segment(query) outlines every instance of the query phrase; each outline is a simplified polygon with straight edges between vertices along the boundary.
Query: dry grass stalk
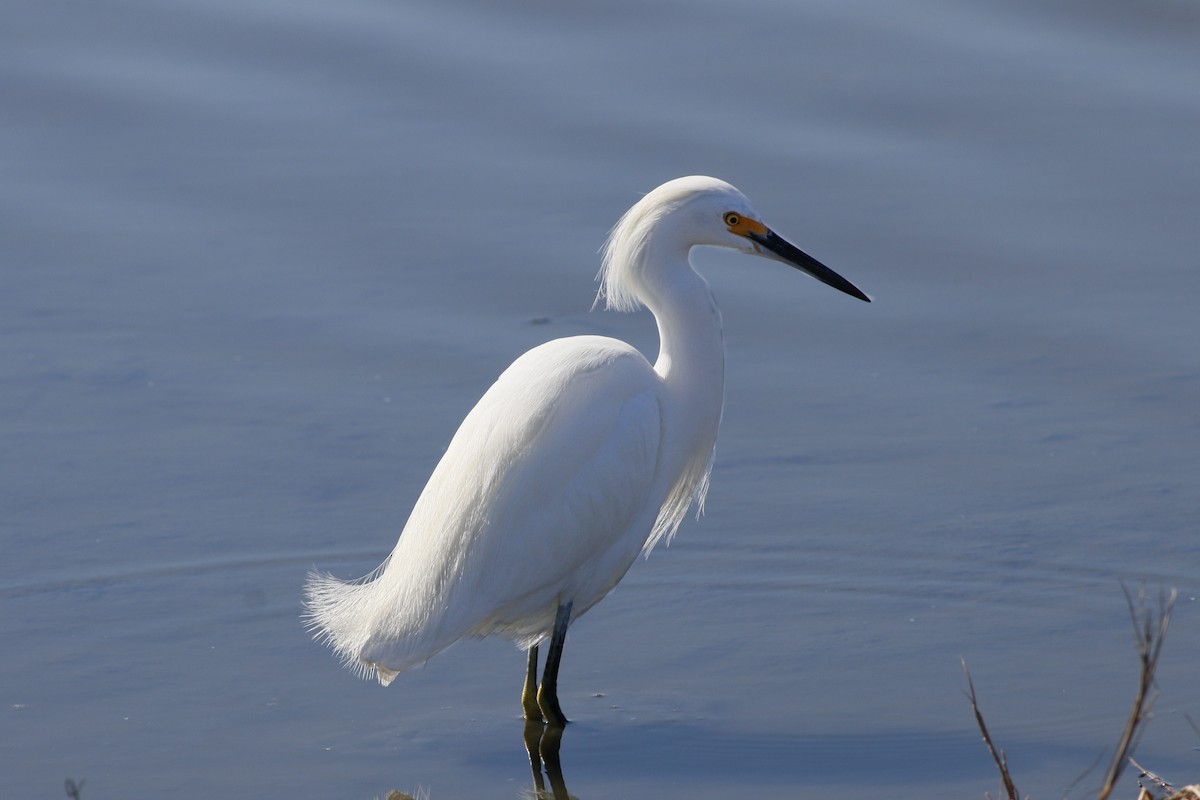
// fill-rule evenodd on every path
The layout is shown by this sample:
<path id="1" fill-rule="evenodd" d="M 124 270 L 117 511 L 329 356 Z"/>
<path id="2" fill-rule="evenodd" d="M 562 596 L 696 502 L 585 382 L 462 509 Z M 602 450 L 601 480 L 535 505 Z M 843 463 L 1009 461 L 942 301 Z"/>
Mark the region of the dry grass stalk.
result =
<path id="1" fill-rule="evenodd" d="M 1131 763 L 1166 792 L 1173 791 L 1171 786 L 1133 761 L 1132 755 L 1141 737 L 1157 696 L 1155 676 L 1177 594 L 1176 590 L 1159 594 L 1157 612 L 1148 605 L 1144 586 L 1135 597 L 1123 586 L 1134 629 L 1135 644 L 1141 665 L 1138 687 L 1131 710 L 1100 789 L 1097 800 L 1108 800 L 1127 763 Z M 1008 800 L 1020 800 L 1003 749 L 996 747 L 988 730 L 977 702 L 976 692 L 964 659 L 963 668 L 967 679 L 969 700 L 983 739 L 1000 773 Z M 1200 800 L 1200 784 L 1183 788 L 1163 800 Z M 1138 800 L 1154 800 L 1153 794 L 1143 786 Z M 1188 719 L 1194 730 L 1198 728 Z"/>
<path id="2" fill-rule="evenodd" d="M 1135 642 L 1141 664 L 1139 682 L 1133 705 L 1106 774 L 1097 800 L 1107 800 L 1120 777 L 1141 736 L 1157 696 L 1155 675 L 1177 594 L 1173 588 L 1168 594 L 1159 593 L 1157 615 L 1148 605 L 1144 587 L 1139 590 L 1136 600 L 1123 584 L 1134 630 Z"/>
<path id="3" fill-rule="evenodd" d="M 995 745 L 985 723 L 983 716 L 978 706 L 976 694 L 965 658 L 962 663 L 968 686 L 968 696 L 976 721 L 989 752 L 1000 773 L 1001 777 L 1008 800 L 1020 800 L 1019 793 L 1016 788 L 1007 764 L 1006 756 L 1002 748 L 998 749 Z"/>
<path id="4" fill-rule="evenodd" d="M 1131 756 L 1128 760 L 1131 765 L 1139 770 L 1139 786 L 1141 783 L 1141 779 L 1145 778 L 1156 784 L 1160 788 L 1168 793 L 1172 793 L 1173 787 L 1161 777 L 1142 766 L 1134 759 Z M 1143 794 L 1148 797 L 1152 798 L 1148 790 L 1143 787 Z"/>

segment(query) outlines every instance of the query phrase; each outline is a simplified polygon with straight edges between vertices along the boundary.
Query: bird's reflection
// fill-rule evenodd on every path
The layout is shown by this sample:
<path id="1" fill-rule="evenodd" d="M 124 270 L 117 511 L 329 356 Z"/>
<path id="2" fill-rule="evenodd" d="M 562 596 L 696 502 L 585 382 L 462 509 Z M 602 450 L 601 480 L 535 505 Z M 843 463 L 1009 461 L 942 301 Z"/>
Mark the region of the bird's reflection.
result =
<path id="1" fill-rule="evenodd" d="M 524 741 L 529 757 L 535 790 L 533 796 L 538 800 L 574 800 L 568 792 L 562 773 L 559 751 L 564 728 L 535 720 L 525 720 Z"/>

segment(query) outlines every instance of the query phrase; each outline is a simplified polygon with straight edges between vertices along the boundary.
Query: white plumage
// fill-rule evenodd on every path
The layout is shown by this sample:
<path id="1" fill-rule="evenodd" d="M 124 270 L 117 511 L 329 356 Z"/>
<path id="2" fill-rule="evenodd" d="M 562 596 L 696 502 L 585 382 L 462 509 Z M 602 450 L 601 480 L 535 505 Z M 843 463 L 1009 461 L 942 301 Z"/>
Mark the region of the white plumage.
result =
<path id="1" fill-rule="evenodd" d="M 687 255 L 693 245 L 718 245 L 782 260 L 866 301 L 862 292 L 770 232 L 737 189 L 714 178 L 694 177 L 674 180 L 649 193 L 623 216 L 610 236 L 600 277 L 601 295 L 614 310 L 648 307 L 658 322 L 661 350 L 654 365 L 628 344 L 606 337 L 582 336 L 551 341 L 524 354 L 501 375 L 463 422 L 417 502 L 391 555 L 373 574 L 355 583 L 313 573 L 306 590 L 309 625 L 348 663 L 388 684 L 398 672 L 422 663 L 462 637 L 503 634 L 527 650 L 555 632 L 556 615 L 561 616 L 558 650 L 567 624 L 591 608 L 616 585 L 640 553 L 673 534 L 691 506 L 704 500 L 721 413 L 723 392 L 723 350 L 720 315 L 706 283 L 692 268 Z M 546 717 L 563 723 L 555 697 Z M 551 677 L 548 661 L 546 683 L 553 694 L 558 654 Z"/>

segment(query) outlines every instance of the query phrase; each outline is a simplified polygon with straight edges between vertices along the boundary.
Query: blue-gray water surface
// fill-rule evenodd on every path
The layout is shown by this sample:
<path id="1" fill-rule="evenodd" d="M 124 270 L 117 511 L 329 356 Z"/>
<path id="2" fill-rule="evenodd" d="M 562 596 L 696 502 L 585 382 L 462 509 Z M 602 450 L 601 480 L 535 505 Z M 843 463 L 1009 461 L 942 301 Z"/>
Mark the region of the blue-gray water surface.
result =
<path id="1" fill-rule="evenodd" d="M 14 0 L 0 16 L 0 798 L 62 797 L 64 779 L 86 780 L 82 797 L 379 797 L 393 788 L 440 798 L 518 797 L 532 786 L 518 719 L 524 656 L 500 639 L 458 645 L 384 689 L 347 672 L 300 624 L 301 585 L 313 565 L 353 578 L 380 562 L 461 417 L 512 358 L 548 338 L 588 332 L 624 337 L 652 355 L 657 345 L 650 317 L 590 310 L 604 234 L 639 194 L 679 174 L 711 173 L 739 185 L 776 229 L 865 289 L 876 302 L 861 304 L 773 263 L 715 251 L 695 254 L 724 311 L 728 355 L 726 411 L 705 515 L 635 568 L 612 595 L 571 629 L 560 692 L 572 724 L 561 745 L 564 779 L 578 798 L 979 797 L 998 783 L 969 711 L 960 659 L 968 661 L 987 718 L 1024 794 L 1057 798 L 1116 740 L 1134 692 L 1137 666 L 1122 585 L 1181 591 L 1161 665 L 1159 702 L 1137 758 L 1180 783 L 1200 775 L 1200 620 L 1200 10 L 1190 2 L 701 2 L 592 4 L 277 0 Z M 1071 791 L 1085 797 L 1101 778 L 1095 769 Z"/>

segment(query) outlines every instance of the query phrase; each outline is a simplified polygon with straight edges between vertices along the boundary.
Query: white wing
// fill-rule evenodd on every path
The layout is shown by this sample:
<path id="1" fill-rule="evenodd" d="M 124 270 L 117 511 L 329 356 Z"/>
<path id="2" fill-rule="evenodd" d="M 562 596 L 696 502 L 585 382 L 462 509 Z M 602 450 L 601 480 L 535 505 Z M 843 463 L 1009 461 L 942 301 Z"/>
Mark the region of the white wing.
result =
<path id="1" fill-rule="evenodd" d="M 356 604 L 366 625 L 354 632 L 353 654 L 363 664 L 380 668 L 381 677 L 424 661 L 462 636 L 503 632 L 528 645 L 550 631 L 556 598 L 576 600 L 576 617 L 601 598 L 622 577 L 645 542 L 668 488 L 657 473 L 661 433 L 660 380 L 643 356 L 625 343 L 600 337 L 577 337 L 548 343 L 525 354 L 502 374 L 464 421 L 420 497 L 394 551 L 377 579 L 360 587 L 367 592 Z"/>

